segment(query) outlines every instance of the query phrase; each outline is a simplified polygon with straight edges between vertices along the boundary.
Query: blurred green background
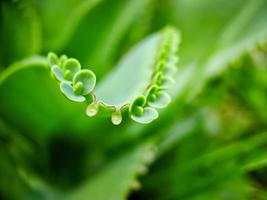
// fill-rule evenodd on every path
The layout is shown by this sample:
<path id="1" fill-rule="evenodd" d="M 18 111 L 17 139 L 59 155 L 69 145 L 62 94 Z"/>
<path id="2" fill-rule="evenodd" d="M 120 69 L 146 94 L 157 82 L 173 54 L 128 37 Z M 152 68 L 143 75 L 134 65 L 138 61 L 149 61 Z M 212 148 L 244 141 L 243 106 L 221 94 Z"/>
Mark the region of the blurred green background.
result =
<path id="1" fill-rule="evenodd" d="M 95 200 L 208 200 L 212 199 L 225 200 L 267 200 L 267 0 L 84 0 L 0 0 L 0 184 L 0 200 L 52 200 L 56 199 Z M 87 118 L 84 112 L 85 105 L 71 102 L 64 97 L 46 70 L 38 68 L 27 68 L 27 63 L 24 59 L 39 55 L 45 56 L 50 51 L 70 56 L 78 59 L 84 68 L 89 68 L 96 73 L 98 82 L 107 79 L 118 61 L 132 46 L 147 36 L 165 27 L 170 24 L 180 30 L 182 36 L 179 54 L 179 69 L 175 78 L 176 84 L 169 92 L 173 100 L 168 107 L 161 111 L 158 119 L 147 125 L 138 124 L 127 119 L 119 126 L 115 126 L 105 117 Z"/>

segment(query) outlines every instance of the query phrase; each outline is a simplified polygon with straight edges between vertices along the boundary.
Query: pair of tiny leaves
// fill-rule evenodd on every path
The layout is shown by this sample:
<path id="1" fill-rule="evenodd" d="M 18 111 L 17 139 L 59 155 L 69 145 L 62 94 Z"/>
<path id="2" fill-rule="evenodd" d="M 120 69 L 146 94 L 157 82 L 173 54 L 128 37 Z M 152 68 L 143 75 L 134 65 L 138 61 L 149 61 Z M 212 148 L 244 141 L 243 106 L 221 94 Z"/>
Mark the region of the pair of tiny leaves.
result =
<path id="1" fill-rule="evenodd" d="M 56 54 L 52 53 L 49 53 L 48 56 L 49 63 L 51 66 L 51 72 L 54 78 L 58 80 L 60 83 L 60 88 L 63 94 L 69 99 L 76 102 L 82 102 L 86 100 L 86 96 L 93 91 L 94 88 L 96 84 L 96 76 L 91 70 L 85 69 L 82 70 L 79 61 L 73 58 L 67 58 L 67 56 L 63 55 L 59 58 L 58 58 Z"/>
<path id="2" fill-rule="evenodd" d="M 171 99 L 169 95 L 160 87 L 156 85 L 153 85 L 148 89 L 147 94 L 147 102 L 148 106 L 159 109 L 161 108 L 165 108 L 171 101 Z"/>
<path id="3" fill-rule="evenodd" d="M 166 92 L 160 90 L 158 86 L 154 85 L 152 86 L 151 86 L 147 93 L 147 97 L 145 96 L 140 96 L 135 99 L 131 104 L 129 108 L 129 112 L 132 119 L 137 122 L 145 124 L 149 123 L 158 118 L 158 111 L 154 108 L 163 108 L 167 106 L 170 102 L 171 100 L 169 96 Z"/>
<path id="4" fill-rule="evenodd" d="M 137 122 L 147 124 L 145 123 L 149 123 L 155 119 L 158 118 L 158 113 L 156 109 L 149 107 L 146 106 L 146 97 L 144 96 L 139 96 L 133 101 L 129 108 L 129 112 L 132 119 Z"/>

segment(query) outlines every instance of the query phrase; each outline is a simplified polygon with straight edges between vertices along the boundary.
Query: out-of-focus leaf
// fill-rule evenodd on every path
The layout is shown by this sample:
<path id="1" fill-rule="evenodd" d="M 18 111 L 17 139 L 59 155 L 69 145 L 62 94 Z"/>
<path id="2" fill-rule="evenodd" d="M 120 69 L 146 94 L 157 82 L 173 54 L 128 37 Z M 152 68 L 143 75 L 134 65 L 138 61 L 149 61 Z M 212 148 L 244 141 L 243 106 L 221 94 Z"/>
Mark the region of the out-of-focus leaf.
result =
<path id="1" fill-rule="evenodd" d="M 181 106 L 181 101 L 185 106 L 185 103 L 191 102 L 203 91 L 204 87 L 208 81 L 217 76 L 227 67 L 235 61 L 240 59 L 244 53 L 253 53 L 258 44 L 264 43 L 267 38 L 266 18 L 267 2 L 263 1 L 235 1 L 226 3 L 222 0 L 212 1 L 195 1 L 173 0 L 171 6 L 166 8 L 175 10 L 175 12 L 165 12 L 171 15 L 170 19 L 180 27 L 183 34 L 182 37 L 183 40 L 180 51 L 180 62 L 179 67 L 181 68 L 177 74 L 175 87 L 169 91 L 174 100 L 167 108 L 162 111 L 162 115 L 159 121 L 153 125 L 154 127 L 146 130 L 145 126 L 142 132 L 138 129 L 139 134 L 158 130 L 167 124 L 172 119 L 174 119 Z M 245 28 L 233 28 L 232 23 L 239 23 Z M 220 41 L 224 40 L 229 42 L 225 43 Z"/>
<path id="2" fill-rule="evenodd" d="M 266 133 L 260 133 L 242 141 L 236 141 L 222 148 L 219 144 L 212 144 L 212 138 L 200 136 L 195 137 L 195 133 L 182 142 L 187 142 L 187 147 L 184 145 L 177 146 L 175 151 L 168 152 L 177 156 L 169 158 L 165 154 L 165 158 L 161 158 L 161 163 L 153 174 L 153 169 L 150 176 L 144 179 L 145 181 L 144 186 L 146 191 L 151 191 L 154 187 L 154 192 L 159 182 L 167 186 L 155 192 L 153 198 L 158 199 L 175 199 L 184 198 L 193 199 L 199 196 L 208 196 L 210 190 L 215 190 L 219 188 L 224 184 L 227 183 L 227 180 L 235 177 L 239 177 L 244 174 L 252 163 L 259 158 L 258 154 L 265 154 L 266 137 Z M 206 144 L 205 148 L 201 149 L 199 148 Z M 167 170 L 167 166 L 171 167 Z M 192 140 L 193 137 L 196 140 Z"/>
<path id="3" fill-rule="evenodd" d="M 113 200 L 126 200 L 129 193 L 132 189 L 139 189 L 139 184 L 140 184 L 137 180 L 137 176 L 145 172 L 144 169 L 152 160 L 154 155 L 154 146 L 149 143 L 145 143 L 135 148 L 130 152 L 126 153 L 103 168 L 99 173 L 94 175 L 87 181 L 67 196 L 67 199 L 80 200 L 94 199 L 95 200 L 102 200 L 106 199 Z"/>
<path id="4" fill-rule="evenodd" d="M 17 173 L 15 168 L 15 164 L 7 153 L 5 145 L 1 143 L 0 153 L 0 157 L 1 161 L 0 166 L 0 188 L 1 198 L 9 200 L 13 199 L 17 199 L 19 200 L 26 196 L 25 193 L 27 193 L 26 184 L 19 178 L 18 173 Z"/>
<path id="5" fill-rule="evenodd" d="M 118 45 L 122 44 L 123 39 L 129 30 L 133 28 L 132 25 L 138 20 L 142 20 L 142 18 L 150 0 L 134 0 L 126 1 L 118 0 L 114 1 L 106 0 L 99 5 L 86 16 L 78 27 L 72 38 L 64 50 L 64 52 L 76 58 L 81 62 L 83 66 L 92 68 L 99 79 L 102 78 L 103 74 L 111 67 L 115 60 L 119 54 L 117 51 Z"/>
<path id="6" fill-rule="evenodd" d="M 47 66 L 47 60 L 42 57 L 33 57 L 21 61 L 14 64 L 1 74 L 0 79 L 0 95 L 1 107 L 0 111 L 2 119 L 6 122 L 20 130 L 27 133 L 38 133 L 40 135 L 55 132 L 60 128 L 60 124 L 71 124 L 70 121 L 74 120 L 75 113 L 86 118 L 86 116 L 83 110 L 81 110 L 84 106 L 82 105 L 72 104 L 65 99 L 55 82 L 50 75 Z M 65 120 L 69 121 L 68 123 L 64 123 Z"/>
<path id="7" fill-rule="evenodd" d="M 0 6 L 0 23 L 1 27 L 0 40 L 1 41 L 0 56 L 1 65 L 6 67 L 13 62 L 33 54 L 39 53 L 41 49 L 41 36 L 42 34 L 40 20 L 33 2 L 26 0 L 20 1 L 1 1 Z"/>
<path id="8" fill-rule="evenodd" d="M 0 193 L 1 199 L 11 200 L 14 199 L 22 200 L 26 198 L 29 199 L 36 199 L 36 198 L 40 199 L 41 197 L 35 190 L 29 187 L 29 186 L 21 176 L 20 170 L 27 168 L 27 169 L 31 169 L 29 166 L 30 155 L 32 155 L 33 147 L 28 140 L 18 133 L 12 130 L 8 127 L 0 120 L 0 146 L 1 144 L 0 152 L 0 156 L 1 160 L 0 165 Z"/>
<path id="9" fill-rule="evenodd" d="M 253 53 L 258 44 L 266 43 L 267 36 L 266 19 L 267 2 L 262 0 L 256 1 L 235 1 L 227 2 L 220 0 L 212 1 L 208 0 L 202 1 L 173 0 L 171 4 L 167 6 L 165 12 L 163 12 L 165 16 L 159 16 L 163 19 L 170 14 L 168 20 L 176 24 L 181 29 L 183 41 L 179 53 L 180 60 L 179 65 L 180 69 L 175 78 L 176 82 L 174 87 L 168 91 L 175 100 L 165 109 L 160 113 L 161 118 L 149 128 L 145 127 L 138 129 L 132 129 L 133 135 L 140 136 L 148 132 L 160 130 L 170 122 L 170 120 L 174 120 L 181 107 L 192 101 L 203 91 L 204 87 L 208 81 L 217 76 L 227 67 L 241 58 L 243 54 Z M 233 28 L 232 23 L 239 23 L 244 28 Z M 225 44 L 220 40 L 229 41 Z M 173 12 L 168 12 L 168 10 L 173 10 Z"/>
<path id="10" fill-rule="evenodd" d="M 254 50 L 258 43 L 262 43 L 266 40 L 267 36 L 266 16 L 267 4 L 266 0 L 250 1 L 252 0 L 242 1 L 234 1 L 226 3 L 220 0 L 214 1 L 205 1 L 197 2 L 193 0 L 189 1 L 177 1 L 173 0 L 173 9 L 178 9 L 175 13 L 175 22 L 181 29 L 183 33 L 183 44 L 181 47 L 181 65 L 182 70 L 176 76 L 177 83 L 176 87 L 173 91 L 174 96 L 179 96 L 182 94 L 187 93 L 188 98 L 192 98 L 201 91 L 208 80 L 217 75 L 232 62 L 236 60 L 242 55 L 248 51 Z M 216 9 L 219 13 L 215 12 Z"/>
<path id="11" fill-rule="evenodd" d="M 48 0 L 46 1 L 36 1 L 35 4 L 39 12 L 42 21 L 43 29 L 43 47 L 45 51 L 49 51 L 53 50 L 57 51 L 61 50 L 63 46 L 67 44 L 68 41 L 79 25 L 82 20 L 88 13 L 102 2 L 102 0 L 73 0 L 61 1 L 63 0 L 57 1 Z"/>

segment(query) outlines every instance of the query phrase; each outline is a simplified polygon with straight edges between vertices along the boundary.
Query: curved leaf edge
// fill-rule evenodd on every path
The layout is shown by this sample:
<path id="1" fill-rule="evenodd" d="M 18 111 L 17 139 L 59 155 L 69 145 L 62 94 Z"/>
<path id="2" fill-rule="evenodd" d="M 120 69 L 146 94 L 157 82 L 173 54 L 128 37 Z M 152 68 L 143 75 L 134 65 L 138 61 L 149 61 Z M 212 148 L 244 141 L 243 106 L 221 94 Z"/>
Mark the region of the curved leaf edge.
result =
<path id="1" fill-rule="evenodd" d="M 114 181 L 114 180 L 118 182 L 118 176 L 116 180 L 116 176 L 120 173 L 120 177 L 119 178 L 123 179 L 123 184 L 119 184 L 119 187 L 116 188 L 116 194 L 109 197 L 111 199 L 119 199 L 127 199 L 131 192 L 134 191 L 140 190 L 142 186 L 139 180 L 141 176 L 145 176 L 148 172 L 151 165 L 155 161 L 158 149 L 157 144 L 152 140 L 147 140 L 136 147 L 112 162 L 107 164 L 103 171 L 99 173 L 92 177 L 77 189 L 74 190 L 67 194 L 66 199 L 70 200 L 77 199 L 81 199 L 88 198 L 89 194 L 96 199 L 104 199 L 103 190 L 95 190 L 95 188 L 100 186 L 97 184 L 101 184 L 101 188 L 106 186 L 102 184 L 101 180 L 108 177 L 111 178 L 115 176 L 112 180 L 112 182 L 107 182 L 108 188 Z"/>
<path id="2" fill-rule="evenodd" d="M 101 110 L 102 113 L 110 113 L 112 123 L 115 125 L 119 125 L 122 121 L 122 113 L 128 112 L 130 118 L 139 123 L 144 124 L 149 123 L 158 118 L 158 111 L 155 109 L 160 109 L 165 107 L 172 101 L 166 91 L 170 88 L 171 85 L 175 83 L 173 77 L 177 68 L 178 58 L 177 54 L 180 41 L 180 34 L 174 27 L 166 27 L 161 32 L 161 42 L 158 51 L 158 55 L 155 61 L 154 68 L 151 79 L 144 92 L 135 98 L 130 102 L 127 103 L 122 106 L 110 105 L 102 101 L 99 101 L 93 90 L 96 83 L 96 78 L 94 73 L 90 70 L 81 69 L 79 61 L 73 58 L 68 58 L 65 54 L 58 57 L 55 53 L 51 52 L 48 55 L 48 60 L 51 70 L 52 77 L 56 79 L 59 82 L 62 93 L 70 100 L 76 102 L 82 102 L 86 101 L 88 105 L 85 113 L 90 117 L 95 116 Z M 74 80 L 81 71 L 87 73 L 87 79 L 84 78 L 83 82 L 78 82 Z M 86 92 L 82 92 L 84 87 L 91 88 Z M 85 86 L 84 82 L 92 84 L 89 86 Z M 141 105 L 139 99 L 143 99 Z M 66 90 L 61 86 L 65 86 Z"/>
<path id="3" fill-rule="evenodd" d="M 155 67 L 150 82 L 144 92 L 130 102 L 118 107 L 115 105 L 110 105 L 104 102 L 98 101 L 93 91 L 96 82 L 96 78 L 93 72 L 90 70 L 81 69 L 79 61 L 72 58 L 69 59 L 66 55 L 62 55 L 59 57 L 54 53 L 49 53 L 47 58 L 40 56 L 34 56 L 24 59 L 13 64 L 0 74 L 0 85 L 11 75 L 17 71 L 25 68 L 38 67 L 50 69 L 51 76 L 59 82 L 59 87 L 61 84 L 61 90 L 68 99 L 75 101 L 75 95 L 78 96 L 78 102 L 85 101 L 87 102 L 88 106 L 85 113 L 90 117 L 95 116 L 100 111 L 101 113 L 110 115 L 112 123 L 116 125 L 120 124 L 122 121 L 122 113 L 128 112 L 130 118 L 139 123 L 145 124 L 149 123 L 158 118 L 158 114 L 157 109 L 166 107 L 170 101 L 169 97 L 166 91 L 169 87 L 166 87 L 165 80 L 172 80 L 168 83 L 174 83 L 172 76 L 176 70 L 178 60 L 177 53 L 180 40 L 180 34 L 175 28 L 167 27 L 162 31 L 162 41 L 158 51 L 158 56 L 155 62 Z M 167 96 L 167 100 L 164 105 L 157 101 L 157 97 L 163 93 Z M 72 87 L 73 91 L 70 95 L 62 89 L 62 83 Z M 135 103 L 140 97 L 145 99 L 141 106 Z M 85 83 L 89 82 L 92 86 L 88 86 L 85 94 L 83 88 Z M 77 77 L 79 73 L 82 73 L 81 79 L 81 81 L 77 81 Z M 87 77 L 86 81 L 84 79 L 84 73 Z M 141 109 L 138 113 L 138 105 Z M 60 74 L 56 74 L 61 70 Z M 56 70 L 54 70 L 56 65 Z M 90 80 L 88 81 L 88 76 Z"/>
<path id="4" fill-rule="evenodd" d="M 49 69 L 49 64 L 46 58 L 42 56 L 36 55 L 38 56 L 32 56 L 28 58 L 26 58 L 17 62 L 16 62 L 11 65 L 5 70 L 0 73 L 0 86 L 7 80 L 9 76 L 10 76 L 17 71 L 25 68 L 38 67 Z"/>

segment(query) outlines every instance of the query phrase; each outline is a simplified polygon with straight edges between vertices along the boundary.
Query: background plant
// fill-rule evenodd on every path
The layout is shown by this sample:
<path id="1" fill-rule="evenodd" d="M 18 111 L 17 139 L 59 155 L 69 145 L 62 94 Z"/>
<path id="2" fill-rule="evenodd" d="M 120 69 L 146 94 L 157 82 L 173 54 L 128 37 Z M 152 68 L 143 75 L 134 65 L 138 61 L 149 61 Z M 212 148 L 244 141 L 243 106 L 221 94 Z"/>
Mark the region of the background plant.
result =
<path id="1" fill-rule="evenodd" d="M 145 199 L 266 199 L 266 185 L 267 61 L 267 0 L 236 0 L 232 1 L 214 0 L 169 0 L 165 1 L 153 0 L 82 0 L 54 1 L 20 0 L 18 1 L 1 1 L 0 97 L 0 199 L 92 199 L 96 200 Z"/>

